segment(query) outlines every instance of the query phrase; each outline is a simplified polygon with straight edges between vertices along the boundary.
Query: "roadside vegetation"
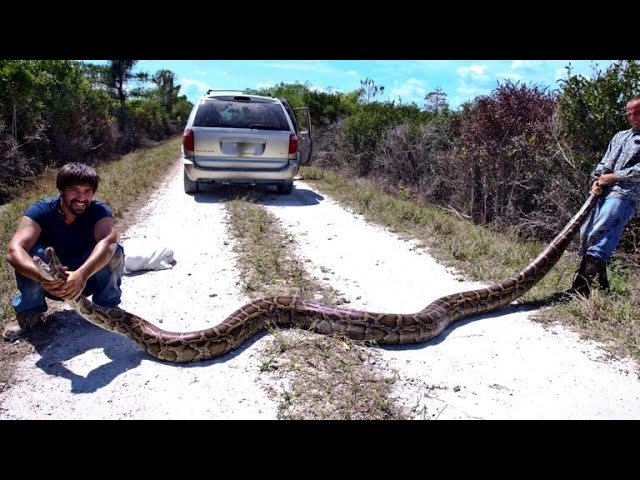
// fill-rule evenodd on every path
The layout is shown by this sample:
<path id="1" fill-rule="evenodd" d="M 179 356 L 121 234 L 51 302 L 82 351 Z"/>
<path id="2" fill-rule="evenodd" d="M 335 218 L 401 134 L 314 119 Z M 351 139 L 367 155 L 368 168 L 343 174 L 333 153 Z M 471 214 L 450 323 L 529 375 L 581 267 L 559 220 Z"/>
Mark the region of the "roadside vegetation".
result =
<path id="1" fill-rule="evenodd" d="M 137 60 L 110 60 L 101 65 L 69 60 L 0 60 L 0 202 L 5 202 L 20 194 L 22 188 L 30 184 L 48 169 L 58 167 L 68 162 L 78 161 L 93 164 L 115 159 L 138 148 L 169 138 L 177 133 L 181 133 L 192 106 L 184 95 L 179 95 L 180 85 L 175 85 L 175 73 L 167 71 L 133 73 Z"/>

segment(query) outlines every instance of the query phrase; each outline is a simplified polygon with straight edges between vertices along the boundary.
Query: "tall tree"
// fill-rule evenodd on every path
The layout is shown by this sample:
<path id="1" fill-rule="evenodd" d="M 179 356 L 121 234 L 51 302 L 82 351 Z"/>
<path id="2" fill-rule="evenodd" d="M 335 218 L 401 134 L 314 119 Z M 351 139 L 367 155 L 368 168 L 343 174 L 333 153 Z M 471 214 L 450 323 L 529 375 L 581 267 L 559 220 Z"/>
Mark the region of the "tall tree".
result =
<path id="1" fill-rule="evenodd" d="M 0 63 L 0 95 L 5 98 L 0 98 L 0 102 L 6 103 L 11 113 L 11 135 L 15 145 L 17 145 L 19 136 L 18 127 L 18 119 L 20 106 L 24 107 L 27 100 L 33 97 L 36 86 L 36 79 L 33 70 L 33 61 L 15 60 L 2 60 Z M 30 112 L 25 111 L 25 116 Z"/>
<path id="2" fill-rule="evenodd" d="M 145 82 L 149 80 L 148 74 L 144 72 L 133 73 L 133 69 L 138 60 L 109 60 L 109 68 L 107 74 L 107 85 L 115 92 L 120 104 L 120 116 L 119 121 L 120 129 L 128 143 L 133 142 L 133 137 L 128 124 L 126 104 L 126 100 L 129 94 L 129 84 L 134 81 Z"/>
<path id="3" fill-rule="evenodd" d="M 109 85 L 115 88 L 116 93 L 120 103 L 120 130 L 128 137 L 128 131 L 126 107 L 126 101 L 127 95 L 126 86 L 128 82 L 134 78 L 132 71 L 138 60 L 110 60 L 109 77 Z"/>
<path id="4" fill-rule="evenodd" d="M 160 104 L 166 112 L 170 112 L 174 103 L 176 103 L 178 99 L 178 93 L 180 89 L 180 85 L 175 86 L 175 73 L 169 70 L 165 70 L 163 69 L 156 72 L 152 77 L 152 81 L 157 86 L 158 94 L 158 100 Z"/>
<path id="5" fill-rule="evenodd" d="M 425 110 L 436 114 L 448 111 L 449 108 L 447 100 L 447 96 L 445 92 L 439 87 L 432 91 L 426 94 L 424 98 L 425 102 Z"/>
<path id="6" fill-rule="evenodd" d="M 376 85 L 375 81 L 368 77 L 360 81 L 361 86 L 359 90 L 360 94 L 360 99 L 365 103 L 369 103 L 374 100 L 376 96 L 381 95 L 384 91 L 385 87 L 380 85 Z"/>

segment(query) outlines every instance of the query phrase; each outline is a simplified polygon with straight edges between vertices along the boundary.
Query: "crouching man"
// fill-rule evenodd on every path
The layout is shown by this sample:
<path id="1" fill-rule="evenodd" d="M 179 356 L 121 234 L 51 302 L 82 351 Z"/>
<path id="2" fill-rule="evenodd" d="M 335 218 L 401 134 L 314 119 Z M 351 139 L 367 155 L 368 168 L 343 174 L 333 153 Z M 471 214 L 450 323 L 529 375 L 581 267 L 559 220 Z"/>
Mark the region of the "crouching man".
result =
<path id="1" fill-rule="evenodd" d="M 94 168 L 83 163 L 70 163 L 63 166 L 58 173 L 56 183 L 60 195 L 39 200 L 27 208 L 8 246 L 7 262 L 14 268 L 18 293 L 12 302 L 15 312 L 15 321 L 7 322 L 2 337 L 9 342 L 23 337 L 27 331 L 41 322 L 47 309 L 45 297 L 57 300 L 73 299 L 82 294 L 86 296 L 93 295 L 92 302 L 104 307 L 115 307 L 120 303 L 124 258 L 123 247 L 117 244 L 118 235 L 114 225 L 112 212 L 107 205 L 94 199 L 100 180 Z M 38 256 L 47 261 L 43 251 L 49 246 L 53 247 L 62 263 L 67 269 L 68 279 L 50 281 L 42 278 L 31 257 Z"/>

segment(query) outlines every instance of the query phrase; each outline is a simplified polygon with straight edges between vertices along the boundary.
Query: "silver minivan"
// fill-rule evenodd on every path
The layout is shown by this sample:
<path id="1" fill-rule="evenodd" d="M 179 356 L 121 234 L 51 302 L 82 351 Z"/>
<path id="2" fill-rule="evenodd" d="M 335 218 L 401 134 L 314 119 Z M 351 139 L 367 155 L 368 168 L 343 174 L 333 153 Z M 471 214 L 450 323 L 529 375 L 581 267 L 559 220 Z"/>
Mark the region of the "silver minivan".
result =
<path id="1" fill-rule="evenodd" d="M 286 100 L 238 92 L 209 90 L 193 108 L 183 134 L 182 153 L 184 169 L 184 189 L 186 193 L 196 193 L 201 183 L 244 185 L 275 185 L 279 193 L 288 194 L 292 192 L 293 180 L 301 165 L 307 164 L 311 161 L 312 147 L 310 116 L 307 106 L 294 110 Z"/>

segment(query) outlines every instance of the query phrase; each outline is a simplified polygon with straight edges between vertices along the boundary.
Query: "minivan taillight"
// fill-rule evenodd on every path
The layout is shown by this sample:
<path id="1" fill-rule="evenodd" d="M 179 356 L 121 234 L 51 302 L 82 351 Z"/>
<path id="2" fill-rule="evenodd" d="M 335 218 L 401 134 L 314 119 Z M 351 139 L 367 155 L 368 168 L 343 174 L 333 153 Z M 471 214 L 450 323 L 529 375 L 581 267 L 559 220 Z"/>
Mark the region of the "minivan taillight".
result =
<path id="1" fill-rule="evenodd" d="M 297 136 L 294 132 L 290 135 L 289 144 L 289 154 L 294 154 L 297 152 L 298 148 L 298 141 Z"/>
<path id="2" fill-rule="evenodd" d="M 184 130 L 183 137 L 183 146 L 185 153 L 190 152 L 194 152 L 195 148 L 195 146 L 194 133 L 192 129 L 188 128 Z"/>

